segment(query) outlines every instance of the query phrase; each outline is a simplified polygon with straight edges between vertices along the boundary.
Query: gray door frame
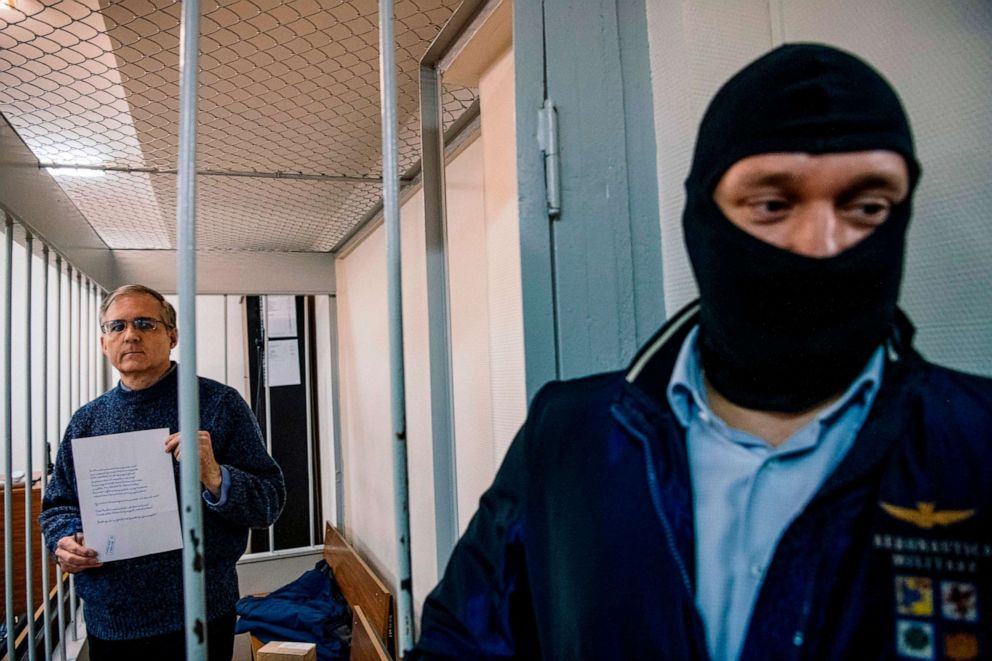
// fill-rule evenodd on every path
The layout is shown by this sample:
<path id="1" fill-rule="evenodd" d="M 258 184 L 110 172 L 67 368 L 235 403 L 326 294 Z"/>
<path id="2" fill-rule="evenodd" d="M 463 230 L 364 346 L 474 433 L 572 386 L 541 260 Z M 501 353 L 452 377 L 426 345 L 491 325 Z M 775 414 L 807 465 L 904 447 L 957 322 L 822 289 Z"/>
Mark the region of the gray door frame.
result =
<path id="1" fill-rule="evenodd" d="M 514 53 L 516 78 L 517 156 L 527 400 L 548 380 L 573 378 L 624 366 L 664 319 L 655 133 L 644 0 L 545 0 L 541 3 L 514 3 Z M 539 144 L 540 110 L 548 99 L 556 110 L 561 212 L 555 220 L 549 219 L 545 156 Z"/>

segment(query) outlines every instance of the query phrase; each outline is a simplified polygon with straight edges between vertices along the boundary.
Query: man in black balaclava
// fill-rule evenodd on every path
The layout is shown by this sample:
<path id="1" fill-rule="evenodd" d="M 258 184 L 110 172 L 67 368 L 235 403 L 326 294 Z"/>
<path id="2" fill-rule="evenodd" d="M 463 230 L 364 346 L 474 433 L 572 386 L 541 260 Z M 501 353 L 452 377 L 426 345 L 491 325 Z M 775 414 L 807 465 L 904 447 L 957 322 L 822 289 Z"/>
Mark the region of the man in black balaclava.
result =
<path id="1" fill-rule="evenodd" d="M 848 53 L 817 44 L 779 47 L 743 69 L 719 91 L 704 114 L 686 187 L 685 237 L 701 298 L 672 317 L 624 372 L 553 384 L 542 389 L 438 585 L 425 602 L 421 638 L 412 659 L 992 659 L 992 392 L 992 381 L 928 364 L 911 346 L 913 328 L 897 304 L 912 197 L 920 172 L 906 115 L 894 90 L 872 67 Z"/>
<path id="2" fill-rule="evenodd" d="M 727 83 L 712 101 L 699 131 L 692 169 L 686 183 L 685 236 L 701 295 L 702 357 L 708 380 L 731 401 L 752 409 L 792 412 L 808 409 L 843 391 L 886 337 L 895 315 L 912 191 L 919 174 L 907 119 L 893 90 L 873 69 L 851 56 L 826 47 L 787 46 L 770 53 Z"/>

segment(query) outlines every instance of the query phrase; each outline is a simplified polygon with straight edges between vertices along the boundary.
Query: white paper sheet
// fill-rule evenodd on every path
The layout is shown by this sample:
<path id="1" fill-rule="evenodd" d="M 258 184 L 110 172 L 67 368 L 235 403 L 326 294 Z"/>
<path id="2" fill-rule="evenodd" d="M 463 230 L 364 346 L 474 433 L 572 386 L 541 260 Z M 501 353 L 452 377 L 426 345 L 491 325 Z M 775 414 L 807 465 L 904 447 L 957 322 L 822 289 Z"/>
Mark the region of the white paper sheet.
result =
<path id="1" fill-rule="evenodd" d="M 266 330 L 269 337 L 292 337 L 297 336 L 297 328 L 296 305 L 294 296 L 273 296 L 266 297 Z"/>
<path id="2" fill-rule="evenodd" d="M 293 385 L 297 385 L 301 383 L 299 364 L 298 340 L 294 338 L 287 340 L 270 340 L 268 344 L 267 377 L 267 382 L 270 387 Z"/>
<path id="3" fill-rule="evenodd" d="M 164 443 L 170 433 L 167 428 L 72 439 L 72 447 L 85 545 L 97 551 L 99 560 L 106 562 L 131 558 L 182 548 L 183 543 L 171 455 L 164 451 Z"/>

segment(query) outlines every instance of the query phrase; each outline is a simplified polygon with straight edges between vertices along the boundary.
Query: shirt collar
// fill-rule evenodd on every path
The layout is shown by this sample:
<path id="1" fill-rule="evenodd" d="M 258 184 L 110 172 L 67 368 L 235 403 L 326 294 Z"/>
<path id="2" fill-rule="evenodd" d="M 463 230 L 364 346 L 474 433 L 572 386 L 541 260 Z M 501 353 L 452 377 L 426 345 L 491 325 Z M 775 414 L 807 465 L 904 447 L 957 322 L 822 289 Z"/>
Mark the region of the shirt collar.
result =
<path id="1" fill-rule="evenodd" d="M 698 346 L 699 328 L 697 324 L 689 333 L 683 343 L 675 363 L 667 390 L 667 398 L 672 409 L 680 424 L 684 427 L 688 427 L 695 406 L 710 414 L 705 392 L 702 382 L 702 372 Z"/>
<path id="2" fill-rule="evenodd" d="M 666 393 L 668 401 L 679 423 L 684 427 L 688 427 L 696 410 L 705 419 L 720 420 L 708 406 L 698 343 L 699 329 L 698 324 L 685 338 L 675 363 Z M 820 413 L 813 421 L 828 426 L 851 405 L 857 401 L 871 402 L 880 384 L 885 360 L 884 347 L 879 346 L 869 359 L 865 367 L 837 401 Z"/>

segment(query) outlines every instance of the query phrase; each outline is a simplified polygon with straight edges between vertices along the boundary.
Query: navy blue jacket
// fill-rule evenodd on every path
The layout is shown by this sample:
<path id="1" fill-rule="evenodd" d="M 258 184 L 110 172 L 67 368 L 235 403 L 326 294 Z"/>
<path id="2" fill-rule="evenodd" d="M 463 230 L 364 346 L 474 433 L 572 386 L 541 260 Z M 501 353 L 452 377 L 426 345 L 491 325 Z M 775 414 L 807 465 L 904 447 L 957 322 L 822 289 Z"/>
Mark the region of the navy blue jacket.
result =
<path id="1" fill-rule="evenodd" d="M 315 566 L 293 581 L 264 596 L 245 596 L 236 603 L 238 617 L 236 633 L 250 632 L 263 643 L 279 640 L 316 643 L 318 661 L 331 661 L 349 658 L 348 638 L 351 632 L 352 615 L 329 566 L 322 558 Z"/>
<path id="2" fill-rule="evenodd" d="M 635 360 L 631 370 L 547 385 L 537 396 L 492 485 L 453 554 L 442 580 L 425 602 L 420 639 L 411 659 L 707 659 L 702 623 L 694 602 L 694 520 L 684 433 L 663 395 L 684 337 L 697 320 L 692 305 L 663 327 Z M 882 387 L 853 448 L 781 538 L 754 607 L 741 658 L 746 660 L 783 659 L 992 658 L 992 381 L 927 364 L 911 347 L 912 326 L 903 316 L 893 329 Z"/>

